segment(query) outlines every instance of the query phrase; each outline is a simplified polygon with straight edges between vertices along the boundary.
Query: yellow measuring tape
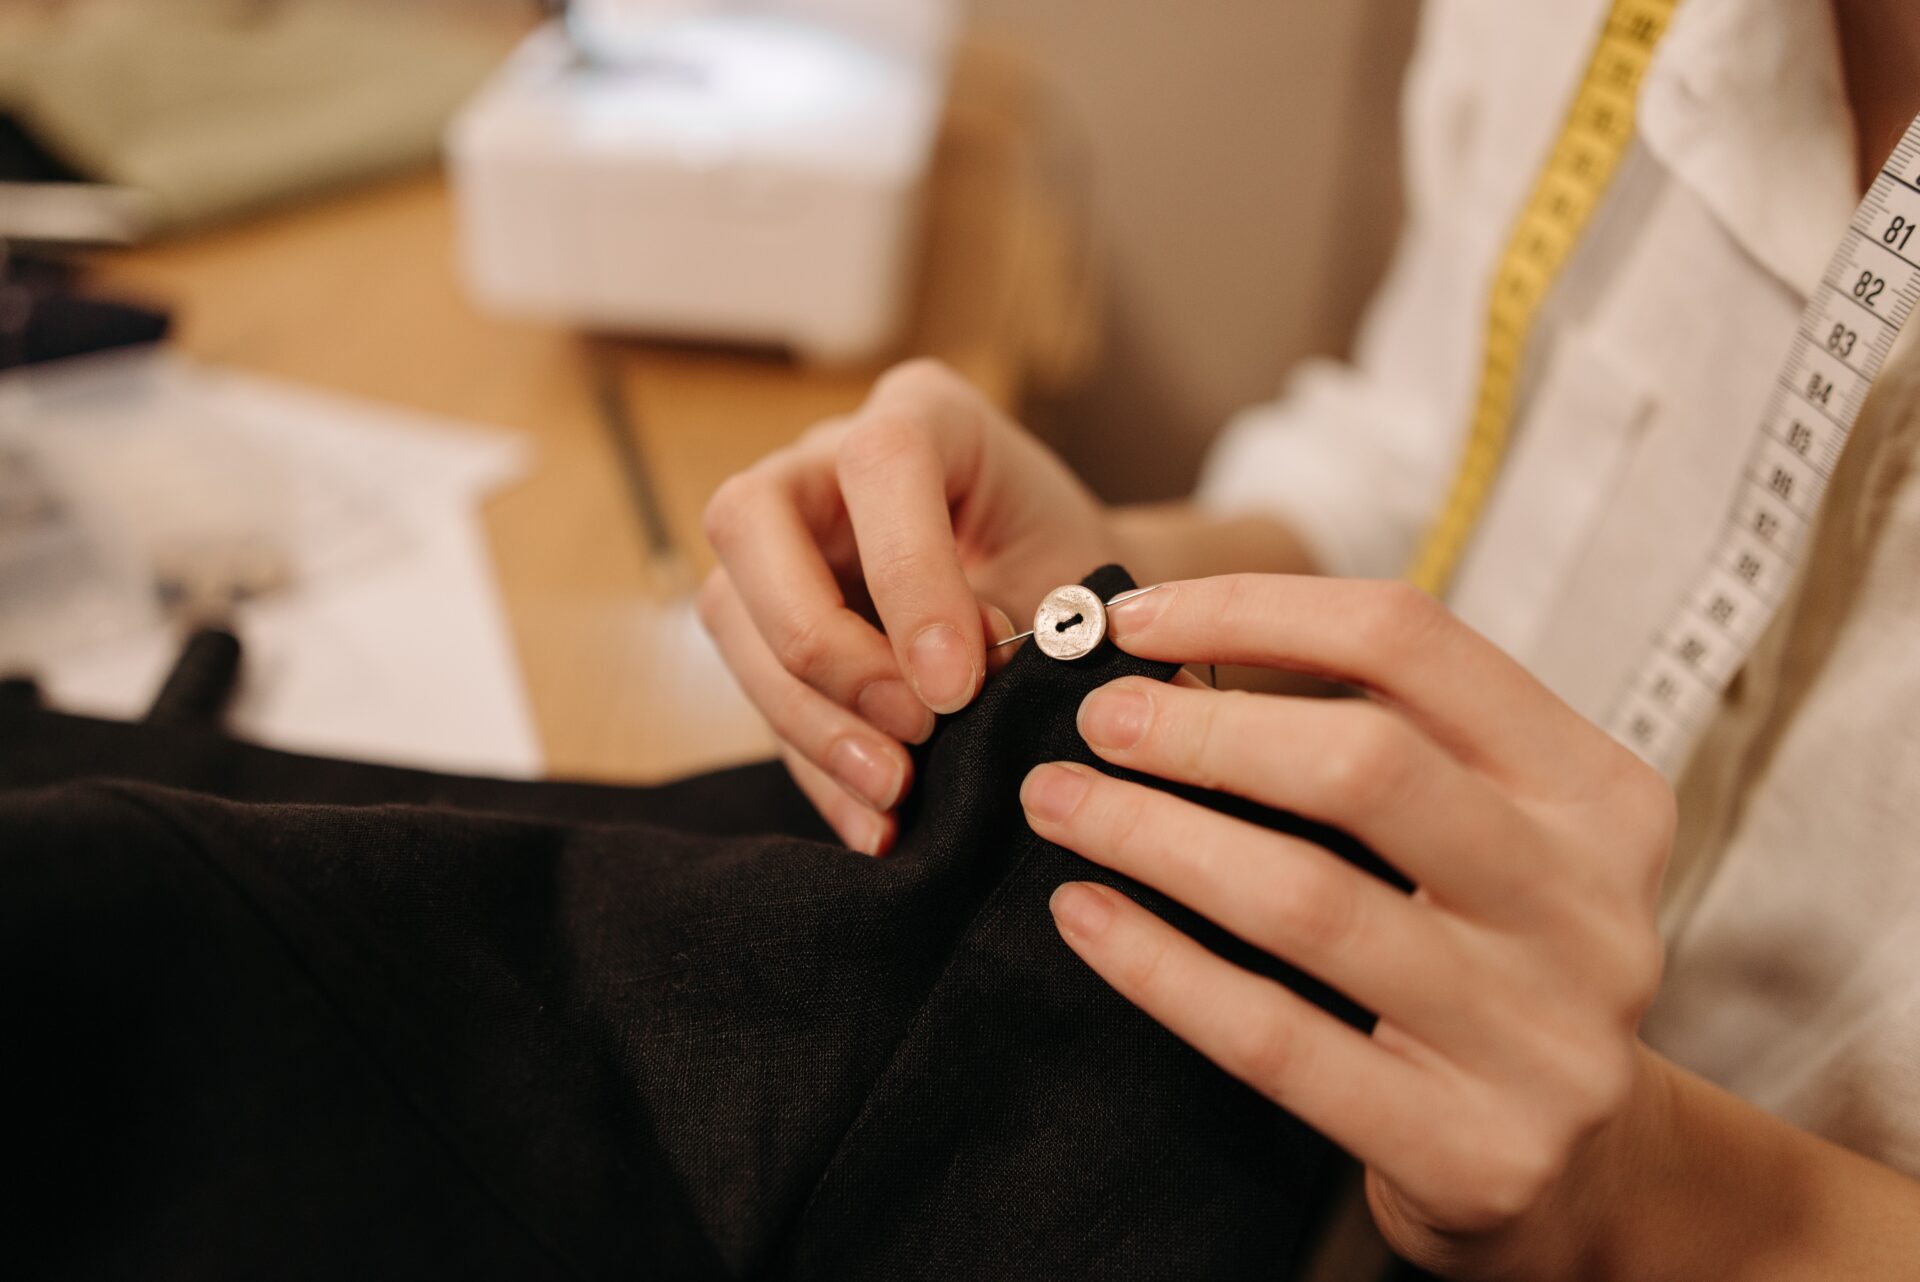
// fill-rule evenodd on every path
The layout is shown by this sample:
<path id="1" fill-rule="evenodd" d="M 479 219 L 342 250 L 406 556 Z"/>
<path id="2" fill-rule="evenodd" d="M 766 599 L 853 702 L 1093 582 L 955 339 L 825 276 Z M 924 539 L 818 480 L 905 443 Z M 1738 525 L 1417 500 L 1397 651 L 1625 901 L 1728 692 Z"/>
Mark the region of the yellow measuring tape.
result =
<path id="1" fill-rule="evenodd" d="M 1638 86 L 1680 0 L 1615 0 L 1563 128 L 1514 228 L 1495 275 L 1489 302 L 1484 355 L 1467 443 L 1445 503 L 1424 538 L 1407 575 L 1415 584 L 1438 596 L 1445 592 L 1494 482 L 1508 444 L 1522 359 L 1541 305 L 1605 193 L 1633 136 Z"/>

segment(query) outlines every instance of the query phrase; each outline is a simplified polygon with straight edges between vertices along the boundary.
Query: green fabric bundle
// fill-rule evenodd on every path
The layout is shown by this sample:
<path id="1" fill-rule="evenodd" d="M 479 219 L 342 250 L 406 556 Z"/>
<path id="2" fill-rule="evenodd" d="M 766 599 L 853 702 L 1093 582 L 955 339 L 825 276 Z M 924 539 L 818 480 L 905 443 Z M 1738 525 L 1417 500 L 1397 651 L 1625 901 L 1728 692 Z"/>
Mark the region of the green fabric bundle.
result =
<path id="1" fill-rule="evenodd" d="M 501 58 L 507 34 L 407 6 L 322 0 L 81 0 L 0 15 L 0 110 L 15 116 L 41 146 L 87 177 L 147 193 L 157 227 L 172 228 L 214 220 L 298 194 L 416 165 L 433 158 L 449 115 Z"/>

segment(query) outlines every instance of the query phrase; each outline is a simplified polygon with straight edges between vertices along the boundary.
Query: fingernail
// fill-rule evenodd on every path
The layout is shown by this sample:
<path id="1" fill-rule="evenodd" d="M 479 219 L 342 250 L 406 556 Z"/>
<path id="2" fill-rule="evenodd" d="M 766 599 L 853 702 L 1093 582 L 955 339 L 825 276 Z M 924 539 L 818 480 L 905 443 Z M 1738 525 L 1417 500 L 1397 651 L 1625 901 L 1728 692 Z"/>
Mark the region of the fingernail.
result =
<path id="1" fill-rule="evenodd" d="M 885 754 L 849 735 L 835 741 L 828 750 L 825 764 L 835 779 L 878 811 L 889 811 L 898 801 L 904 780 L 904 768 L 896 761 L 890 761 Z"/>
<path id="2" fill-rule="evenodd" d="M 1156 619 L 1177 589 L 1171 584 L 1156 587 L 1110 608 L 1108 612 L 1109 632 L 1116 640 L 1142 631 Z"/>
<path id="3" fill-rule="evenodd" d="M 847 822 L 843 837 L 851 850 L 870 857 L 879 855 L 886 836 L 886 822 L 878 815 L 861 815 Z"/>
<path id="4" fill-rule="evenodd" d="M 860 716 L 878 729 L 906 743 L 917 744 L 924 742 L 931 734 L 935 724 L 934 714 L 912 691 L 903 680 L 884 679 L 871 682 L 860 690 L 855 700 L 855 708 Z"/>
<path id="5" fill-rule="evenodd" d="M 1058 926 L 1065 936 L 1087 939 L 1099 938 L 1111 922 L 1113 911 L 1107 892 L 1088 883 L 1066 883 L 1057 888 L 1050 898 L 1050 908 Z"/>
<path id="6" fill-rule="evenodd" d="M 923 629 L 913 640 L 909 648 L 910 674 L 919 698 L 937 713 L 950 713 L 964 706 L 973 694 L 978 678 L 974 657 L 959 633 L 948 624 L 935 624 Z"/>
<path id="7" fill-rule="evenodd" d="M 1021 796 L 1022 805 L 1029 814 L 1045 822 L 1057 823 L 1069 816 L 1089 789 L 1090 781 L 1082 772 L 1062 765 L 1047 764 L 1037 767 L 1029 773 L 1022 785 Z"/>
<path id="8" fill-rule="evenodd" d="M 1122 687 L 1107 686 L 1093 691 L 1082 701 L 1077 718 L 1078 728 L 1084 740 L 1092 746 L 1114 750 L 1131 748 L 1141 739 L 1151 718 L 1152 706 L 1148 697 L 1139 691 Z"/>

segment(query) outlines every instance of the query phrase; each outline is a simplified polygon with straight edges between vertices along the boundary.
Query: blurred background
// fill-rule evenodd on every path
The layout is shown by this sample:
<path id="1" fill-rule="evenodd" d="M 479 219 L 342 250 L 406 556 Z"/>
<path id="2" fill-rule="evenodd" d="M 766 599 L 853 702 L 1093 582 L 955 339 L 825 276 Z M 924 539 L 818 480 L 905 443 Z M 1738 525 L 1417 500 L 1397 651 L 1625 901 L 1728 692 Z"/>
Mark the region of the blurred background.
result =
<path id="1" fill-rule="evenodd" d="M 1417 17 L 1416 0 L 620 0 L 208 0 L 0 0 L 0 671 L 33 674 L 49 703 L 102 716 L 141 716 L 189 640 L 210 631 L 239 637 L 244 655 L 226 726 L 287 748 L 491 773 L 648 780 L 762 754 L 769 743 L 700 635 L 687 593 L 710 563 L 698 518 L 718 482 L 821 419 L 856 406 L 875 374 L 903 356 L 938 355 L 1039 432 L 1112 501 L 1183 494 L 1213 434 L 1237 407 L 1273 396 L 1301 356 L 1344 351 L 1397 229 L 1396 100 Z"/>
<path id="2" fill-rule="evenodd" d="M 1041 410 L 1060 447 L 1105 496 L 1117 501 L 1167 497 L 1190 489 L 1206 446 L 1234 410 L 1275 395 L 1290 368 L 1305 355 L 1343 353 L 1385 261 L 1399 220 L 1397 129 L 1399 89 L 1418 18 L 1418 0 L 1218 0 L 1183 6 L 1138 0 L 972 0 L 971 30 L 1028 65 L 1080 131 L 1094 190 L 1088 235 L 1105 259 L 1107 283 L 1098 366 L 1065 404 Z"/>

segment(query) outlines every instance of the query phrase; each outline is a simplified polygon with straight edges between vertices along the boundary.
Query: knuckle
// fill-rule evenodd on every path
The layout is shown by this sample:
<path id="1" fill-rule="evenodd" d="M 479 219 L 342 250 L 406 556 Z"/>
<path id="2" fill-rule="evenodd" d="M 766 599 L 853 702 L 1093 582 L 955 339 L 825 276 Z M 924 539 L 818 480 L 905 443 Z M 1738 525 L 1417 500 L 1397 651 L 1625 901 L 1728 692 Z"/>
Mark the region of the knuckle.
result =
<path id="1" fill-rule="evenodd" d="M 1280 1100 L 1286 1095 L 1289 1083 L 1301 1073 L 1306 1044 L 1294 1022 L 1282 1019 L 1270 1018 L 1246 1021 L 1230 1043 L 1228 1051 L 1235 1073 L 1269 1099 Z"/>
<path id="2" fill-rule="evenodd" d="M 1674 794 L 1666 780 L 1636 760 L 1636 781 L 1615 802 L 1619 816 L 1619 839 L 1610 843 L 1609 866 L 1616 869 L 1614 884 L 1625 889 L 1630 906 L 1644 917 L 1659 900 L 1675 838 L 1679 812 Z"/>
<path id="3" fill-rule="evenodd" d="M 1413 654 L 1427 647 L 1447 626 L 1452 617 L 1443 605 L 1428 593 L 1409 583 L 1394 581 L 1371 586 L 1354 621 L 1355 635 L 1371 654 L 1389 657 Z"/>
<path id="4" fill-rule="evenodd" d="M 832 417 L 813 424 L 800 435 L 796 444 L 810 447 L 834 442 L 848 430 L 850 420 L 844 417 Z"/>
<path id="5" fill-rule="evenodd" d="M 1483 1179 L 1472 1195 L 1475 1217 L 1486 1229 L 1515 1221 L 1540 1203 L 1550 1190 L 1565 1163 L 1566 1149 L 1540 1130 L 1528 1130 L 1512 1136 L 1492 1154 Z"/>
<path id="6" fill-rule="evenodd" d="M 1639 913 L 1635 919 L 1623 923 L 1611 933 L 1612 937 L 1597 952 L 1606 958 L 1604 981 L 1598 990 L 1610 999 L 1611 1013 L 1627 1023 L 1636 1024 L 1657 993 L 1665 967 L 1665 952 L 1652 919 Z"/>
<path id="7" fill-rule="evenodd" d="M 864 573 L 867 587 L 877 600 L 898 604 L 908 600 L 927 603 L 921 608 L 931 611 L 943 611 L 943 617 L 958 618 L 966 602 L 964 597 L 955 602 L 944 586 L 952 570 L 955 554 L 950 553 L 944 558 L 933 548 L 901 540 L 891 541 L 876 539 L 864 558 Z"/>
<path id="8" fill-rule="evenodd" d="M 1296 954 L 1303 960 L 1319 960 L 1338 954 L 1355 935 L 1357 915 L 1355 898 L 1342 892 L 1337 881 L 1310 862 L 1297 867 L 1290 867 L 1274 881 L 1268 913 L 1274 929 L 1285 943 L 1287 952 Z"/>
<path id="9" fill-rule="evenodd" d="M 1647 921 L 1637 930 L 1619 967 L 1625 990 L 1624 1012 L 1636 1028 L 1640 1017 L 1651 1004 L 1658 992 L 1664 977 L 1666 962 L 1666 950 L 1653 922 Z"/>
<path id="10" fill-rule="evenodd" d="M 1243 691 L 1203 692 L 1193 701 L 1198 713 L 1187 721 L 1184 731 L 1177 728 L 1162 731 L 1171 742 L 1166 745 L 1174 767 L 1180 770 L 1195 784 L 1210 791 L 1220 789 L 1226 781 L 1228 764 L 1233 760 L 1234 727 L 1255 696 Z M 1150 738 L 1157 726 L 1164 726 L 1172 719 L 1156 717 L 1147 730 Z"/>
<path id="11" fill-rule="evenodd" d="M 1156 938 L 1149 941 L 1127 955 L 1120 965 L 1119 970 L 1128 991 L 1139 994 L 1149 994 L 1155 992 L 1159 986 L 1170 955 L 1170 945 L 1163 939 Z"/>
<path id="12" fill-rule="evenodd" d="M 909 397 L 948 395 L 968 388 L 965 380 L 945 362 L 931 357 L 919 357 L 895 365 L 882 374 L 875 384 L 875 395 L 889 397 L 898 396 Z"/>
<path id="13" fill-rule="evenodd" d="M 836 466 L 842 477 L 864 477 L 891 472 L 904 461 L 929 449 L 924 429 L 907 418 L 892 414 L 868 417 L 847 430 L 841 438 L 836 451 Z"/>
<path id="14" fill-rule="evenodd" d="M 1651 900 L 1622 899 L 1610 884 L 1611 873 L 1578 893 L 1577 903 L 1565 903 L 1553 913 L 1565 976 L 1577 983 L 1582 999 L 1578 1017 L 1599 1020 L 1616 1037 L 1631 1033 L 1657 993 L 1665 965 L 1665 954 Z"/>
<path id="15" fill-rule="evenodd" d="M 824 671 L 830 660 L 832 648 L 830 636 L 819 618 L 802 618 L 790 622 L 780 630 L 773 647 L 776 658 L 785 670 L 811 685 Z"/>
<path id="16" fill-rule="evenodd" d="M 1662 775 L 1629 752 L 1631 760 L 1624 786 L 1621 790 L 1643 872 L 1650 863 L 1656 876 L 1662 870 L 1673 842 L 1678 819 L 1677 801 L 1673 789 Z"/>
<path id="17" fill-rule="evenodd" d="M 1220 595 L 1217 605 L 1217 625 L 1224 634 L 1236 635 L 1260 630 L 1266 623 L 1262 606 L 1264 576 L 1247 573 L 1238 573 L 1220 577 Z"/>
<path id="18" fill-rule="evenodd" d="M 1635 1066 L 1631 1035 L 1609 1018 L 1560 1031 L 1536 1051 L 1535 1063 L 1539 1085 L 1551 1093 L 1542 1096 L 1550 1102 L 1531 1127 L 1533 1139 L 1563 1159 L 1620 1113 L 1631 1093 Z"/>
<path id="19" fill-rule="evenodd" d="M 1364 703 L 1354 703 L 1336 731 L 1330 734 L 1318 757 L 1317 793 L 1332 813 L 1339 816 L 1355 816 L 1386 807 L 1404 793 L 1413 767 L 1413 753 L 1408 734 L 1392 714 Z"/>
<path id="20" fill-rule="evenodd" d="M 1436 1156 L 1454 1176 L 1442 1194 L 1447 1204 L 1447 1218 L 1458 1232 L 1477 1233 L 1497 1230 L 1526 1214 L 1548 1196 L 1572 1151 L 1560 1125 L 1532 1116 L 1517 1115 L 1509 1106 L 1481 1098 L 1458 1101 L 1478 1120 L 1473 1124 L 1449 1128 Z"/>
<path id="21" fill-rule="evenodd" d="M 1104 778 L 1096 777 L 1088 791 L 1087 797 L 1074 816 L 1106 842 L 1110 842 L 1116 854 L 1130 862 L 1149 854 L 1153 841 L 1152 815 L 1149 808 L 1154 796 L 1147 789 L 1105 786 Z"/>
<path id="22" fill-rule="evenodd" d="M 714 492 L 703 512 L 703 527 L 710 544 L 723 553 L 735 543 L 742 519 L 760 500 L 763 482 L 749 470 L 729 476 Z"/>

